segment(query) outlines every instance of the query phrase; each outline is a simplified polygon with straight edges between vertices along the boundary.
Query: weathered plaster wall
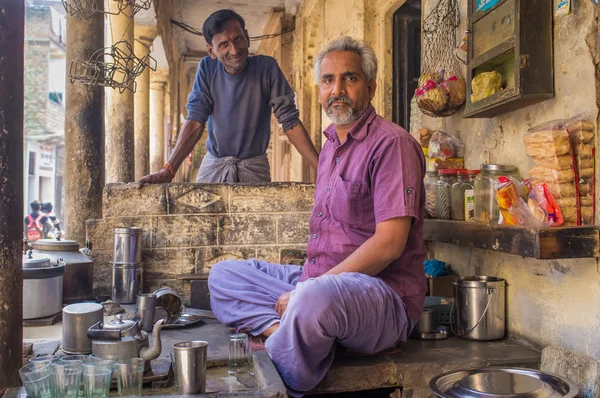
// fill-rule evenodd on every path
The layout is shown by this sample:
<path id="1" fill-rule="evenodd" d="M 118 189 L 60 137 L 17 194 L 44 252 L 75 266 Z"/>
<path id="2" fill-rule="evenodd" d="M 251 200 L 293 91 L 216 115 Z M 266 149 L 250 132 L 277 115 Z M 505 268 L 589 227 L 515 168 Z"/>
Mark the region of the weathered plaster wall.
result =
<path id="1" fill-rule="evenodd" d="M 189 281 L 177 280 L 179 276 L 191 273 L 208 273 L 212 265 L 219 261 L 231 258 L 259 258 L 278 264 L 287 253 L 302 254 L 309 236 L 308 221 L 313 204 L 314 186 L 309 184 L 280 183 L 268 185 L 178 184 L 153 185 L 139 188 L 134 184 L 109 184 L 104 188 L 103 203 L 103 219 L 87 221 L 87 237 L 93 244 L 94 272 L 94 294 L 110 294 L 112 276 L 110 262 L 113 256 L 114 228 L 124 226 L 136 226 L 144 229 L 142 240 L 144 271 L 144 292 L 150 292 L 162 286 L 168 286 L 177 290 L 189 303 L 190 289 Z"/>
<path id="2" fill-rule="evenodd" d="M 595 335 L 600 325 L 600 267 L 595 259 L 544 261 L 444 244 L 430 244 L 431 255 L 452 265 L 453 269 L 461 275 L 481 275 L 498 276 L 507 279 L 507 318 L 509 334 L 541 346 L 553 344 L 576 350 L 600 360 L 600 341 Z M 469 168 L 479 168 L 480 164 L 486 162 L 513 164 L 517 166 L 522 177 L 527 177 L 529 164 L 522 142 L 522 136 L 529 127 L 548 120 L 566 118 L 584 112 L 592 123 L 598 119 L 598 70 L 596 46 L 597 28 L 597 12 L 591 1 L 581 0 L 574 3 L 573 14 L 554 18 L 555 98 L 491 119 L 462 119 L 460 113 L 445 119 L 423 118 L 423 127 L 442 128 L 459 136 L 466 144 L 465 164 Z M 467 3 L 463 0 L 461 4 L 462 25 L 458 32 L 464 32 Z M 426 13 L 436 1 L 424 0 Z"/>

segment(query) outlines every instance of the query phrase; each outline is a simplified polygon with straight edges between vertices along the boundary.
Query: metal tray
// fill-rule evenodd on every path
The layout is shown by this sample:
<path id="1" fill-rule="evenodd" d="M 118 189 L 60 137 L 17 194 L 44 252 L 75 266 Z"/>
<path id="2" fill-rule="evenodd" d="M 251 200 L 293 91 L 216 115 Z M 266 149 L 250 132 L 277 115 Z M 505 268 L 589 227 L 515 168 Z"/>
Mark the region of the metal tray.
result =
<path id="1" fill-rule="evenodd" d="M 414 330 L 410 337 L 415 339 L 424 340 L 440 340 L 448 338 L 450 335 L 450 331 L 448 327 L 444 326 L 435 326 L 431 332 L 425 333 L 420 333 Z"/>
<path id="2" fill-rule="evenodd" d="M 200 323 L 204 317 L 194 314 L 185 313 L 175 316 L 171 316 L 167 324 L 163 324 L 163 329 L 172 329 L 185 327 L 195 325 Z"/>
<path id="3" fill-rule="evenodd" d="M 477 398 L 516 397 L 539 398 L 572 398 L 578 395 L 578 386 L 559 376 L 533 369 L 497 367 L 483 368 L 457 371 L 445 373 L 432 379 L 429 384 L 430 389 L 436 396 L 446 398 L 461 398 L 465 397 Z"/>

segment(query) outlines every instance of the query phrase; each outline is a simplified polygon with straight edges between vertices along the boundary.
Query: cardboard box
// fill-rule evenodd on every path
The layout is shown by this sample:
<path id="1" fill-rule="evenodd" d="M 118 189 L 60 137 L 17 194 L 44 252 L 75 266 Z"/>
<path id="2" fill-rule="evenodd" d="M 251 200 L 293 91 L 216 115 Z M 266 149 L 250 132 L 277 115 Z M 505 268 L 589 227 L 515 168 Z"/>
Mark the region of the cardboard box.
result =
<path id="1" fill-rule="evenodd" d="M 436 296 L 452 298 L 454 297 L 453 286 L 453 281 L 459 276 L 455 275 L 450 275 L 446 276 L 434 277 L 427 276 L 428 286 L 429 291 L 428 296 Z"/>

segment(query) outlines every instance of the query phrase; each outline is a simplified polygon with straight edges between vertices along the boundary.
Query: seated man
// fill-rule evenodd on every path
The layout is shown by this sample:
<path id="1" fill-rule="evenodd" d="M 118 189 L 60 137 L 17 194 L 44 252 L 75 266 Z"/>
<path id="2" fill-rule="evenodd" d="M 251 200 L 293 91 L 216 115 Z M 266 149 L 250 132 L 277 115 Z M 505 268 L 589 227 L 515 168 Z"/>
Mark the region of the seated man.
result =
<path id="1" fill-rule="evenodd" d="M 219 321 L 236 329 L 267 336 L 266 349 L 293 396 L 299 396 L 315 387 L 325 376 L 334 359 L 336 343 L 356 352 L 370 354 L 390 348 L 407 339 L 423 308 L 426 289 L 423 261 L 426 253 L 422 239 L 425 161 L 418 143 L 403 129 L 377 115 L 371 103 L 376 87 L 377 59 L 371 48 L 349 37 L 342 37 L 330 43 L 315 59 L 315 74 L 319 87 L 320 102 L 333 122 L 324 132 L 327 139 L 319 158 L 314 207 L 309 223 L 310 233 L 305 266 L 270 264 L 261 260 L 227 261 L 216 264 L 208 275 L 212 309 Z"/>

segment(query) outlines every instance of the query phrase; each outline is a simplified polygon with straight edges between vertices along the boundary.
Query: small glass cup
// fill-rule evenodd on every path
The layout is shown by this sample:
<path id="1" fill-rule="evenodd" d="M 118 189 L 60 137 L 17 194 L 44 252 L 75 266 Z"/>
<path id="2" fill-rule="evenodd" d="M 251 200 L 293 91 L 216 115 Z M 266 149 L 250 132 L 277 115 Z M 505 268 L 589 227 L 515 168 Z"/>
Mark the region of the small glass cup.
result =
<path id="1" fill-rule="evenodd" d="M 229 371 L 237 371 L 237 368 L 245 366 L 249 363 L 249 359 L 250 353 L 248 341 L 248 335 L 244 333 L 239 333 L 230 335 L 229 354 Z"/>
<path id="2" fill-rule="evenodd" d="M 118 361 L 115 365 L 115 371 L 117 374 L 117 382 L 119 395 L 120 397 L 131 396 L 140 396 L 142 391 L 143 377 L 145 362 L 142 358 L 134 358 L 124 361 Z"/>
<path id="3" fill-rule="evenodd" d="M 80 394 L 82 383 L 82 361 L 74 360 L 69 361 L 56 361 L 51 364 L 54 381 L 54 397 L 77 398 Z"/>
<path id="4" fill-rule="evenodd" d="M 22 381 L 28 397 L 37 398 L 52 398 L 52 392 L 53 378 L 51 361 L 47 360 L 41 360 L 39 361 L 32 362 L 24 366 L 19 370 L 19 374 Z"/>
<path id="5" fill-rule="evenodd" d="M 30 363 L 35 362 L 39 362 L 48 361 L 53 362 L 60 359 L 61 358 L 57 355 L 42 355 L 44 356 L 34 357 L 30 358 L 29 361 Z"/>
<path id="6" fill-rule="evenodd" d="M 83 364 L 83 375 L 84 397 L 91 398 L 102 398 L 108 396 L 111 384 L 113 369 L 115 362 L 113 359 L 103 359 L 95 357 L 89 357 Z"/>

